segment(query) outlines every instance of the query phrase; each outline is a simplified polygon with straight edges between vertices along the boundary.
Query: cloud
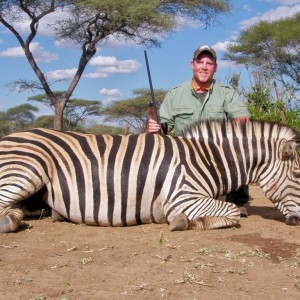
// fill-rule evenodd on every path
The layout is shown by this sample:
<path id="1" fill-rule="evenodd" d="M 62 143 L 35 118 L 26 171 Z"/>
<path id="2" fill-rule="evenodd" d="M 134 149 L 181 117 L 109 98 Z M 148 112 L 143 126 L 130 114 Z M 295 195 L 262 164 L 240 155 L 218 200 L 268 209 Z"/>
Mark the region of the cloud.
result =
<path id="1" fill-rule="evenodd" d="M 30 49 L 34 56 L 36 61 L 39 62 L 50 63 L 50 62 L 58 59 L 58 55 L 44 51 L 44 47 L 42 46 L 37 42 L 32 42 L 30 45 Z M 0 56 L 5 57 L 25 57 L 25 54 L 23 50 L 20 45 L 20 47 L 16 47 L 8 48 L 5 50 L 0 52 Z"/>
<path id="2" fill-rule="evenodd" d="M 96 56 L 90 60 L 90 64 L 96 66 L 107 66 L 112 65 L 117 63 L 117 61 L 116 57 L 110 56 Z"/>
<path id="3" fill-rule="evenodd" d="M 243 7 L 244 10 L 248 12 L 251 12 L 252 11 L 251 7 L 247 4 L 246 3 Z"/>
<path id="4" fill-rule="evenodd" d="M 227 49 L 228 45 L 232 42 L 228 41 L 223 41 L 225 42 L 219 42 L 213 45 L 212 46 L 213 49 L 217 51 L 223 52 L 227 51 Z"/>
<path id="5" fill-rule="evenodd" d="M 175 22 L 177 26 L 177 29 L 175 30 L 181 30 L 181 29 L 186 27 L 193 28 L 200 28 L 205 26 L 206 25 L 202 22 L 198 20 L 195 20 L 191 18 L 189 18 L 185 16 L 182 16 L 178 15 L 180 16 L 175 16 Z"/>
<path id="6" fill-rule="evenodd" d="M 260 0 L 263 2 L 274 2 L 278 3 L 282 5 L 290 5 L 299 4 L 300 2 L 300 0 Z"/>
<path id="7" fill-rule="evenodd" d="M 52 79 L 55 80 L 63 80 L 72 79 L 75 74 L 77 70 L 78 69 L 74 68 L 72 69 L 64 69 L 60 70 L 50 71 L 45 74 L 46 78 Z"/>
<path id="8" fill-rule="evenodd" d="M 0 56 L 5 57 L 25 57 L 24 51 L 23 51 L 21 47 L 12 47 L 0 52 Z"/>
<path id="9" fill-rule="evenodd" d="M 99 90 L 99 94 L 106 96 L 107 96 L 107 98 L 103 100 L 102 99 L 103 104 L 107 104 L 112 101 L 116 100 L 122 96 L 122 94 L 118 89 L 114 88 L 115 89 L 111 89 L 101 88 L 103 89 Z"/>
<path id="10" fill-rule="evenodd" d="M 67 10 L 61 11 L 63 10 L 56 9 L 54 12 L 43 17 L 39 22 L 38 27 L 38 31 L 39 35 L 54 37 L 54 30 L 52 29 L 52 25 L 57 23 L 58 20 L 60 20 L 64 19 L 67 14 Z M 14 28 L 21 34 L 30 34 L 30 26 L 31 20 L 22 10 L 18 8 L 17 15 L 18 13 L 18 20 L 14 22 L 12 22 Z M 7 32 L 9 32 L 8 30 L 7 28 Z"/>
<path id="11" fill-rule="evenodd" d="M 218 69 L 223 69 L 231 67 L 237 67 L 238 65 L 231 61 L 225 60 L 219 60 L 217 61 L 218 67 Z"/>
<path id="12" fill-rule="evenodd" d="M 141 66 L 139 62 L 135 60 L 118 60 L 112 56 L 98 56 L 91 59 L 90 64 L 92 66 L 96 66 L 95 72 L 87 73 L 88 74 L 83 74 L 82 78 L 108 78 L 112 74 L 131 74 L 136 72 Z M 45 75 L 47 78 L 57 80 L 65 80 L 72 79 L 77 69 L 73 68 L 71 69 L 63 69 L 52 71 L 47 72 Z"/>
<path id="13" fill-rule="evenodd" d="M 118 98 L 122 96 L 122 94 L 119 90 L 115 88 L 116 89 L 108 89 L 104 88 L 102 89 L 98 92 L 102 95 L 109 96 L 109 97 Z"/>
<path id="14" fill-rule="evenodd" d="M 219 42 L 213 45 L 212 46 L 213 49 L 217 51 L 217 58 L 218 69 L 223 69 L 233 67 L 239 66 L 238 65 L 231 61 L 227 60 L 223 60 L 219 58 L 220 56 L 219 54 L 218 56 L 218 52 L 226 52 L 229 44 L 232 44 L 232 41 L 226 41 L 222 42 Z"/>
<path id="15" fill-rule="evenodd" d="M 280 6 L 274 9 L 272 9 L 265 13 L 246 20 L 240 22 L 241 29 L 246 29 L 261 21 L 270 21 L 270 22 L 289 17 L 291 17 L 296 14 L 300 12 L 300 4 L 299 5 L 289 6 Z M 289 4 L 286 2 L 293 2 L 291 1 L 282 1 L 280 2 L 285 2 L 285 4 Z M 292 3 L 300 3 L 300 2 L 300 1 L 295 1 Z"/>
<path id="16" fill-rule="evenodd" d="M 84 74 L 82 77 L 87 78 L 95 79 L 96 78 L 106 78 L 110 77 L 108 75 L 108 73 L 102 72 L 98 70 L 96 70 L 96 72 Z"/>
<path id="17" fill-rule="evenodd" d="M 77 44 L 75 41 L 73 42 L 69 40 L 61 39 L 59 40 L 55 40 L 55 42 L 54 43 L 57 48 L 68 49 L 81 49 L 81 45 Z"/>
<path id="18" fill-rule="evenodd" d="M 68 14 L 68 10 L 66 8 L 61 11 L 58 7 L 54 12 L 45 16 L 39 21 L 38 26 L 38 35 L 48 37 L 55 39 L 55 32 L 53 28 L 53 25 L 57 24 L 58 21 L 65 19 Z M 31 21 L 29 18 L 22 10 L 18 9 L 18 20 L 12 22 L 13 27 L 22 35 L 26 35 L 30 34 L 30 25 Z M 59 48 L 67 48 L 76 49 L 80 47 L 80 45 L 76 45 L 76 43 L 71 43 L 70 41 L 58 40 L 54 40 L 55 45 Z M 11 33 L 6 27 L 5 32 L 7 33 Z"/>
<path id="19" fill-rule="evenodd" d="M 85 78 L 106 78 L 111 74 L 131 74 L 136 72 L 141 66 L 141 64 L 136 60 L 117 60 L 117 58 L 112 56 L 98 56 L 91 59 L 90 64 L 92 66 L 96 66 L 96 68 L 95 72 L 84 75 Z"/>

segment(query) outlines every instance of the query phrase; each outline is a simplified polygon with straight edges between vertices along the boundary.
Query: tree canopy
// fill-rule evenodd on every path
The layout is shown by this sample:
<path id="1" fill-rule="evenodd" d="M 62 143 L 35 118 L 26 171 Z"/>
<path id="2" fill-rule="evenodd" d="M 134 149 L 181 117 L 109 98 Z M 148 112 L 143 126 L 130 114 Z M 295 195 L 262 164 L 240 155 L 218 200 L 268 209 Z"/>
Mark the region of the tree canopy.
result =
<path id="1" fill-rule="evenodd" d="M 99 45 L 105 46 L 109 37 L 113 36 L 123 41 L 130 40 L 146 46 L 158 46 L 161 38 L 166 34 L 171 32 L 177 27 L 176 18 L 182 16 L 198 20 L 208 25 L 221 13 L 227 13 L 230 8 L 228 0 L 192 0 L 182 1 L 174 0 L 154 1 L 134 0 L 67 0 L 63 1 L 49 0 L 0 0 L 0 21 L 16 38 L 20 44 L 31 67 L 35 73 L 41 86 L 55 109 L 54 129 L 63 129 L 63 111 L 67 102 L 74 91 L 88 63 L 95 54 Z M 51 25 L 55 32 L 55 37 L 60 41 L 68 42 L 81 46 L 81 53 L 75 73 L 63 96 L 58 99 L 55 95 L 50 83 L 39 66 L 30 48 L 31 44 L 38 32 L 40 21 L 46 16 L 55 12 L 61 12 L 61 18 L 56 23 Z M 18 31 L 15 22 L 21 20 L 29 20 L 28 35 L 22 34 Z M 31 82 L 27 87 L 39 86 Z"/>
<path id="2" fill-rule="evenodd" d="M 265 68 L 273 76 L 283 82 L 291 81 L 293 84 L 300 85 L 300 79 L 300 12 L 292 17 L 272 22 L 267 21 L 263 21 L 241 32 L 237 39 L 228 47 L 228 52 L 224 57 L 241 64 L 257 66 Z"/>
<path id="3" fill-rule="evenodd" d="M 28 104 L 22 104 L 17 106 L 16 106 L 9 109 L 5 112 L 0 112 L 0 135 L 1 137 L 16 131 L 22 131 L 33 123 L 35 119 L 35 114 L 33 113 L 38 112 L 38 108 L 32 105 Z"/>
<path id="4" fill-rule="evenodd" d="M 63 113 L 64 119 L 64 126 L 65 130 L 76 131 L 80 125 L 81 127 L 88 116 L 100 116 L 102 113 L 102 105 L 100 101 L 94 100 L 88 100 L 72 98 L 67 102 Z M 40 103 L 48 107 L 53 110 L 52 104 L 46 94 L 40 94 L 28 98 L 29 101 L 35 101 Z M 55 91 L 53 92 L 57 99 L 59 99 L 64 96 L 65 91 Z"/>
<path id="5" fill-rule="evenodd" d="M 149 99 L 151 99 L 150 90 L 148 89 L 139 89 L 133 91 L 134 97 L 126 100 L 115 101 L 103 109 L 103 113 L 106 117 L 106 121 L 111 121 L 118 122 L 126 127 L 131 131 L 137 133 L 143 132 L 145 129 L 146 121 L 149 115 Z M 157 104 L 159 107 L 163 100 L 167 92 L 168 91 L 158 89 L 154 91 Z"/>

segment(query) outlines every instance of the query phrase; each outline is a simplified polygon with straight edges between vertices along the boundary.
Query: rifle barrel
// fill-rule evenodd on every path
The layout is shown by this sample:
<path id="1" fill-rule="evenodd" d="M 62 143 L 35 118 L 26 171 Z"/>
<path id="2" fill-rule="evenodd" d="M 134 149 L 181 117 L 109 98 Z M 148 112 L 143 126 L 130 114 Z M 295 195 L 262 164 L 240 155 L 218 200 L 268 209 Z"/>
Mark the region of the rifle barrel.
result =
<path id="1" fill-rule="evenodd" d="M 150 69 L 148 61 L 147 52 L 148 51 L 144 50 L 145 59 L 146 63 L 148 77 L 150 89 L 151 95 L 151 100 L 149 104 L 150 105 L 150 109 L 151 111 L 155 110 L 154 111 L 155 116 L 151 116 L 155 118 L 158 123 L 160 123 L 159 117 L 157 111 L 157 106 L 155 98 L 154 91 L 153 89 L 151 76 Z"/>

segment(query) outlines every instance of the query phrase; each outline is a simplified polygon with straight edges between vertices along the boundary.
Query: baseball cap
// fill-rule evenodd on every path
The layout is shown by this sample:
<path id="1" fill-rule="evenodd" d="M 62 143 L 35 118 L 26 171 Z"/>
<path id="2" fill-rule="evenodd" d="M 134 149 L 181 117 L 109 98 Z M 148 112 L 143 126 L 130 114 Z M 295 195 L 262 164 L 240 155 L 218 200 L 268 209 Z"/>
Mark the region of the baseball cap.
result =
<path id="1" fill-rule="evenodd" d="M 195 59 L 196 58 L 203 52 L 209 52 L 216 60 L 217 58 L 216 53 L 214 49 L 213 49 L 207 45 L 202 45 L 204 46 L 200 46 L 199 48 L 195 50 L 193 58 Z"/>

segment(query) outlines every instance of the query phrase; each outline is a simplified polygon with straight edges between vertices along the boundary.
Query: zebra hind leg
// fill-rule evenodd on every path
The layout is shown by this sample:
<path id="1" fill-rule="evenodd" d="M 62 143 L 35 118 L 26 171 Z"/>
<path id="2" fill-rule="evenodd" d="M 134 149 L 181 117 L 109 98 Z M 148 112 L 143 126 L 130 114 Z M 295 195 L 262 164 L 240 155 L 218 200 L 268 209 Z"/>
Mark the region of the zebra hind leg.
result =
<path id="1" fill-rule="evenodd" d="M 52 222 L 61 222 L 65 220 L 65 218 L 58 213 L 53 209 L 51 211 Z"/>
<path id="2" fill-rule="evenodd" d="M 9 208 L 11 209 L 4 210 L 1 212 L 0 213 L 0 233 L 4 233 L 15 232 L 19 227 L 24 217 L 24 214 L 22 210 L 20 209 L 13 209 Z"/>
<path id="3" fill-rule="evenodd" d="M 220 228 L 234 227 L 238 224 L 240 217 L 239 215 L 235 215 L 230 217 L 228 216 L 209 216 L 199 217 L 194 220 L 189 220 L 187 216 L 183 213 L 179 213 L 170 223 L 170 231 L 182 231 L 190 229 L 204 230 Z"/>
<path id="4" fill-rule="evenodd" d="M 188 218 L 185 213 L 180 213 L 170 222 L 170 226 L 169 227 L 170 231 L 184 231 L 190 229 L 190 222 Z"/>
<path id="5" fill-rule="evenodd" d="M 51 216 L 53 222 L 66 220 L 65 219 L 65 218 L 57 213 L 57 212 L 49 207 L 47 203 L 48 193 L 46 186 L 43 186 L 38 192 L 32 195 L 23 201 L 18 203 L 19 208 L 23 210 L 26 217 L 34 217 Z"/>

